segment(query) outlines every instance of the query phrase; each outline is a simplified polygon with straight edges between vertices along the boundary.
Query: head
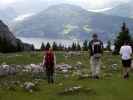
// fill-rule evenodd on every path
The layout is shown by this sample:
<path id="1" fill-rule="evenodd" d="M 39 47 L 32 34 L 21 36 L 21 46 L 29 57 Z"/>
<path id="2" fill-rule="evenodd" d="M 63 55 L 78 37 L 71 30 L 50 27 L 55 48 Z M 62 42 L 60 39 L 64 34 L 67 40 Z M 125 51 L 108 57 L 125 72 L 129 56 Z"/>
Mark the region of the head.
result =
<path id="1" fill-rule="evenodd" d="M 95 32 L 92 36 L 93 40 L 97 40 L 98 38 L 98 36 Z"/>
<path id="2" fill-rule="evenodd" d="M 53 49 L 51 48 L 50 47 L 48 51 L 50 52 L 53 52 Z"/>

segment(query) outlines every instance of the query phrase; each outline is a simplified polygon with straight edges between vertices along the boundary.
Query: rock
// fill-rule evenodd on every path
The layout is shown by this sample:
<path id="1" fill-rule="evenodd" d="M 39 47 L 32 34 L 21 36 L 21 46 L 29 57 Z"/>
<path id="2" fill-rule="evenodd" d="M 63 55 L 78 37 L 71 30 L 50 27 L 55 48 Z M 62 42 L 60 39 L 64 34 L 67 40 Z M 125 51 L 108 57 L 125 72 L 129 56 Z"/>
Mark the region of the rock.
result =
<path id="1" fill-rule="evenodd" d="M 106 69 L 106 66 L 102 66 L 102 69 Z"/>
<path id="2" fill-rule="evenodd" d="M 31 64 L 30 67 L 31 65 L 31 69 L 33 73 L 39 73 L 44 72 L 44 70 L 42 66 L 40 65 Z"/>
<path id="3" fill-rule="evenodd" d="M 71 67 L 73 66 L 71 66 L 67 64 L 59 64 L 61 65 L 56 65 L 56 70 L 61 71 L 64 73 L 66 73 L 73 68 Z"/>
<path id="4" fill-rule="evenodd" d="M 59 95 L 72 95 L 85 94 L 95 94 L 95 91 L 90 88 L 83 87 L 79 85 L 80 86 L 75 86 L 63 89 L 65 90 L 61 92 L 60 91 Z"/>
<path id="5" fill-rule="evenodd" d="M 29 65 L 25 65 L 23 69 L 24 72 L 31 72 L 32 70 L 31 66 Z"/>
<path id="6" fill-rule="evenodd" d="M 68 70 L 65 69 L 61 71 L 64 73 L 68 73 Z"/>
<path id="7" fill-rule="evenodd" d="M 26 90 L 32 93 L 36 85 L 34 83 L 30 82 L 25 82 L 23 86 L 25 90 Z"/>
<path id="8" fill-rule="evenodd" d="M 75 67 L 77 68 L 75 69 L 79 69 L 83 66 L 82 62 L 78 61 Z"/>
<path id="9" fill-rule="evenodd" d="M 87 74 L 80 74 L 79 77 L 79 79 L 84 79 L 89 78 L 89 75 Z"/>
<path id="10" fill-rule="evenodd" d="M 63 83 L 59 83 L 59 86 L 63 86 Z"/>
<path id="11" fill-rule="evenodd" d="M 117 64 L 113 64 L 111 67 L 111 68 L 113 71 L 117 71 L 118 69 L 118 65 Z"/>

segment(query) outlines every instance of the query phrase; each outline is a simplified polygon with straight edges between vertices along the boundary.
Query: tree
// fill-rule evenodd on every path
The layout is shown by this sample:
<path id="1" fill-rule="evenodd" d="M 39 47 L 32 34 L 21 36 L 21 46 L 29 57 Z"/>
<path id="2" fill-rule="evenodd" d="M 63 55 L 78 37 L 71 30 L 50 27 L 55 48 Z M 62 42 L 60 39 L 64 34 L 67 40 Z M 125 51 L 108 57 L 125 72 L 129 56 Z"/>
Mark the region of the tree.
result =
<path id="1" fill-rule="evenodd" d="M 58 46 L 57 46 L 56 42 L 53 42 L 53 43 L 52 47 L 54 51 L 57 51 L 58 50 Z"/>
<path id="2" fill-rule="evenodd" d="M 41 49 L 41 51 L 45 50 L 45 46 L 43 42 L 41 45 L 40 51 Z"/>
<path id="3" fill-rule="evenodd" d="M 76 43 L 73 42 L 72 47 L 71 46 L 72 51 L 75 51 L 76 49 Z"/>
<path id="4" fill-rule="evenodd" d="M 107 50 L 111 51 L 111 41 L 108 41 L 107 44 L 107 48 L 106 46 Z"/>
<path id="5" fill-rule="evenodd" d="M 64 46 L 61 44 L 59 44 L 58 49 L 58 50 L 63 51 L 64 50 Z"/>
<path id="6" fill-rule="evenodd" d="M 83 44 L 83 49 L 84 51 L 88 51 L 88 41 L 86 39 Z"/>
<path id="7" fill-rule="evenodd" d="M 131 42 L 132 40 L 131 36 L 130 35 L 129 29 L 127 28 L 126 23 L 123 23 L 122 28 L 121 26 L 121 31 L 118 35 L 116 39 L 114 44 L 115 46 L 115 48 L 114 53 L 117 54 L 119 53 L 121 47 L 124 43 L 126 41 Z"/>
<path id="8" fill-rule="evenodd" d="M 17 43 L 17 48 L 16 46 L 17 51 L 23 51 L 24 49 L 22 42 L 18 39 L 16 39 Z"/>
<path id="9" fill-rule="evenodd" d="M 77 51 L 81 51 L 81 47 L 79 43 L 78 42 L 76 49 L 77 47 Z"/>
<path id="10" fill-rule="evenodd" d="M 0 36 L 0 52 L 2 51 L 2 47 L 3 43 L 2 45 L 2 40 Z"/>
<path id="11" fill-rule="evenodd" d="M 46 49 L 47 51 L 50 47 L 51 49 L 51 46 L 49 42 L 46 44 L 45 50 Z"/>
<path id="12" fill-rule="evenodd" d="M 31 48 L 31 50 L 34 51 L 35 49 L 34 45 L 32 43 Z"/>

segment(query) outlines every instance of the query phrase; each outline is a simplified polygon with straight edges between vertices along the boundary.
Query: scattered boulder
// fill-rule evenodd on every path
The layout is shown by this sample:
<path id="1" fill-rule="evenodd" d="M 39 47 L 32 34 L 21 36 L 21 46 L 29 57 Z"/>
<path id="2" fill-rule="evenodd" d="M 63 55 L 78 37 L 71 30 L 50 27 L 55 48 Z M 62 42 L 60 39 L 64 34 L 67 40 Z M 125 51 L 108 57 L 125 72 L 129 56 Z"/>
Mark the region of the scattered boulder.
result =
<path id="1" fill-rule="evenodd" d="M 111 69 L 114 71 L 118 71 L 119 67 L 118 69 L 118 64 L 113 64 L 112 66 L 111 64 Z"/>
<path id="2" fill-rule="evenodd" d="M 69 52 L 64 56 L 68 57 L 77 56 L 81 56 L 81 52 L 75 52 L 71 51 Z"/>
<path id="3" fill-rule="evenodd" d="M 64 73 L 68 73 L 70 69 L 71 71 L 72 68 L 73 67 L 67 64 L 58 64 L 60 65 L 56 65 L 56 70 L 59 71 L 63 72 Z"/>
<path id="4" fill-rule="evenodd" d="M 83 66 L 82 62 L 78 61 L 75 67 L 76 69 L 80 69 L 82 66 L 83 68 Z"/>
<path id="5" fill-rule="evenodd" d="M 17 72 L 16 67 L 7 65 L 5 64 L 6 65 L 1 65 L 0 68 L 0 76 L 15 75 L 16 75 Z"/>
<path id="6" fill-rule="evenodd" d="M 26 82 L 23 84 L 23 88 L 27 91 L 31 93 L 32 93 L 36 86 L 34 83 L 30 82 Z"/>
<path id="7" fill-rule="evenodd" d="M 32 73 L 40 73 L 44 72 L 44 68 L 40 65 L 31 64 L 30 67 L 31 65 L 31 69 Z"/>
<path id="8" fill-rule="evenodd" d="M 74 87 L 65 88 L 64 91 L 63 91 L 58 94 L 62 96 L 65 95 L 78 95 L 81 94 L 79 95 L 84 94 L 95 94 L 95 91 L 93 89 L 80 86 L 72 86 Z"/>

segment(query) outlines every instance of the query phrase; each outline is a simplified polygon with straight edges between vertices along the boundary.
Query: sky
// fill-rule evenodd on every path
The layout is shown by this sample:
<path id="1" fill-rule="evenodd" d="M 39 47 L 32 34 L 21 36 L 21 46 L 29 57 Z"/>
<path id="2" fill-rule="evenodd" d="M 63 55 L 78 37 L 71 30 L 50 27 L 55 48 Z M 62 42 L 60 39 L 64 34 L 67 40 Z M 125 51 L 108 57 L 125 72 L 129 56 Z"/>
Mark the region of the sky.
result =
<path id="1" fill-rule="evenodd" d="M 113 6 L 117 6 L 117 5 L 131 1 L 132 0 L 0 0 L 0 6 L 5 7 L 10 6 L 12 4 L 17 2 L 18 3 L 29 1 L 31 2 L 34 1 L 49 2 L 49 3 L 52 2 L 67 3 L 79 5 L 83 7 L 83 8 L 95 10 L 98 9 L 107 9 L 112 7 Z"/>
<path id="2" fill-rule="evenodd" d="M 116 6 L 120 5 L 121 4 L 127 3 L 131 1 L 133 1 L 133 0 L 0 0 L 0 10 L 2 9 L 9 8 L 9 9 L 13 8 L 13 9 L 17 14 L 17 18 L 14 19 L 14 21 L 20 21 L 37 13 L 38 13 L 43 10 L 47 8 L 47 7 L 52 5 L 64 3 L 77 5 L 80 6 L 85 9 L 89 11 L 96 12 L 102 12 L 107 11 L 111 9 Z"/>

